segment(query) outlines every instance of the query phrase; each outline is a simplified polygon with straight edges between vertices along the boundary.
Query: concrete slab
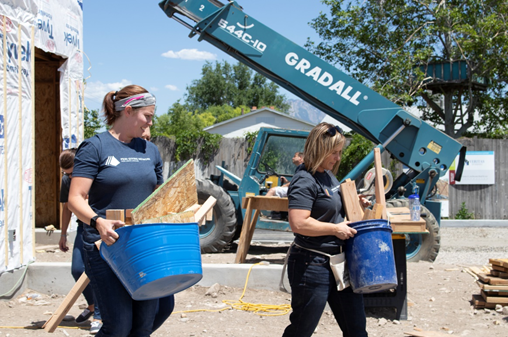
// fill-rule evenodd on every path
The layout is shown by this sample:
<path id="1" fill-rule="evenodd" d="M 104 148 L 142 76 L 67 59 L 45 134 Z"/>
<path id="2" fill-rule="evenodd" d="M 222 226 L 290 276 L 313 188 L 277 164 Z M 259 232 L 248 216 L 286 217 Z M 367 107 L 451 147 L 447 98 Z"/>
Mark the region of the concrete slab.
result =
<path id="1" fill-rule="evenodd" d="M 27 283 L 27 287 L 30 289 L 43 294 L 52 295 L 50 294 L 66 295 L 71 290 L 75 283 L 75 281 L 71 274 L 71 262 L 36 262 L 28 266 Z"/>
<path id="2" fill-rule="evenodd" d="M 30 265 L 28 269 L 26 286 L 31 289 L 37 292 L 50 295 L 53 294 L 66 295 L 74 285 L 75 282 L 71 274 L 71 262 L 44 262 L 37 262 Z M 203 264 L 203 278 L 197 285 L 208 287 L 216 283 L 225 286 L 243 288 L 245 284 L 249 270 L 253 264 Z M 275 291 L 279 290 L 279 285 L 282 269 L 282 265 L 254 265 L 249 276 L 248 285 L 249 288 L 272 290 Z M 289 290 L 289 283 L 285 274 L 285 286 Z"/>
<path id="3" fill-rule="evenodd" d="M 35 236 L 36 244 L 45 245 L 49 245 L 54 244 L 58 245 L 61 236 L 61 232 L 60 230 L 50 231 L 46 231 L 45 229 L 41 228 L 36 228 L 35 231 Z M 69 231 L 67 240 L 69 242 L 74 242 L 76 234 L 76 231 Z"/>

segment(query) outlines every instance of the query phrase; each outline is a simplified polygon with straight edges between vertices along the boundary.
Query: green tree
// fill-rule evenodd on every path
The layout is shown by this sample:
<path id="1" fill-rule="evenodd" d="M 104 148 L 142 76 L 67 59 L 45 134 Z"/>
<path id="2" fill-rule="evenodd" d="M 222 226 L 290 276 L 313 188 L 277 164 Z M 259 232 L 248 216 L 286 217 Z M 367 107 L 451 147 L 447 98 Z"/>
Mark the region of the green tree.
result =
<path id="1" fill-rule="evenodd" d="M 252 107 L 273 106 L 280 111 L 287 112 L 289 105 L 284 102 L 285 96 L 278 93 L 278 86 L 259 74 L 253 74 L 253 71 L 245 65 L 240 63 L 232 65 L 226 61 L 213 64 L 210 62 L 206 62 L 202 69 L 202 78 L 193 81 L 191 85 L 187 87 L 187 93 L 185 98 L 185 102 L 190 111 L 203 111 L 215 106 L 230 106 L 236 108 L 242 106 Z"/>
<path id="2" fill-rule="evenodd" d="M 165 113 L 167 114 L 159 115 L 154 115 L 153 119 L 153 123 L 150 129 L 152 137 L 161 136 L 171 137 L 170 131 L 171 121 L 171 117 L 169 113 Z"/>
<path id="3" fill-rule="evenodd" d="M 353 77 L 402 106 L 415 104 L 424 110 L 423 118 L 436 126 L 441 125 L 449 136 L 458 138 L 468 130 L 478 131 L 482 128 L 490 131 L 507 127 L 507 107 L 508 55 L 508 2 L 491 0 L 448 0 L 444 1 L 426 0 L 350 0 L 323 0 L 322 2 L 330 7 L 330 14 L 322 13 L 310 23 L 322 40 L 318 43 L 308 40 L 306 47 L 312 52 L 333 64 L 337 64 Z M 430 89 L 429 78 L 425 73 L 426 66 L 436 62 L 452 62 L 460 60 L 466 62 L 471 76 L 453 89 L 442 90 L 443 86 Z M 480 86 L 484 91 L 474 90 L 480 88 L 473 82 L 481 82 L 488 78 L 489 87 Z M 444 108 L 434 102 L 444 97 Z M 475 121 L 475 112 L 480 114 Z"/>
<path id="4" fill-rule="evenodd" d="M 96 110 L 90 110 L 86 107 L 84 110 L 84 135 L 85 139 L 87 139 L 97 134 L 97 130 L 98 130 L 104 127 L 104 123 L 100 120 L 99 115 L 99 110 L 95 109 Z"/>
<path id="5" fill-rule="evenodd" d="M 235 108 L 229 105 L 223 105 L 221 106 L 210 106 L 204 113 L 199 115 L 203 120 L 205 117 L 201 115 L 208 115 L 208 114 L 212 115 L 215 119 L 213 124 L 209 124 L 211 125 L 225 121 L 239 116 L 246 113 L 250 112 L 250 108 L 244 105 L 239 106 Z M 210 125 L 205 125 L 208 126 Z"/>
<path id="6" fill-rule="evenodd" d="M 155 117 L 152 128 L 154 136 L 161 136 L 174 137 L 176 145 L 176 159 L 181 161 L 189 159 L 195 156 L 199 149 L 206 161 L 219 146 L 222 136 L 217 134 L 211 134 L 203 130 L 204 123 L 199 114 L 194 114 L 188 111 L 184 105 L 180 104 L 180 102 L 176 102 L 169 110 L 167 114 Z"/>
<path id="7" fill-rule="evenodd" d="M 337 174 L 338 179 L 340 180 L 346 176 L 363 158 L 367 156 L 374 147 L 374 144 L 370 141 L 357 133 L 353 133 L 350 144 L 346 147 L 343 151 L 341 162 Z M 373 166 L 372 164 L 369 168 Z"/>

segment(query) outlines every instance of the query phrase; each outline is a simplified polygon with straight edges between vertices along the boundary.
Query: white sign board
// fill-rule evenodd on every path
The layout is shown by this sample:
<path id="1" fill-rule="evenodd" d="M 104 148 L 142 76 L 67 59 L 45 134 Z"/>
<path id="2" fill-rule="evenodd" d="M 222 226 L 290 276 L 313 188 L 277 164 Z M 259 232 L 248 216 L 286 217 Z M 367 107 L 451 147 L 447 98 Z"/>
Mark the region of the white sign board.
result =
<path id="1" fill-rule="evenodd" d="M 464 168 L 461 181 L 455 181 L 455 171 L 460 157 L 457 156 L 449 171 L 450 176 L 449 180 L 451 185 L 491 185 L 495 184 L 495 160 L 494 151 L 467 151 L 465 161 Z"/>

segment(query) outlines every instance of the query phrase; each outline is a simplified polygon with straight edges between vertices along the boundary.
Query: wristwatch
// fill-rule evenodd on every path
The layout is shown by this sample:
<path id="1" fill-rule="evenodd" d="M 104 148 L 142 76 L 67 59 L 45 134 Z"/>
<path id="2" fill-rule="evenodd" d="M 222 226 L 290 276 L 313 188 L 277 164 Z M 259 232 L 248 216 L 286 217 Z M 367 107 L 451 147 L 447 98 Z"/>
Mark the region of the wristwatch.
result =
<path id="1" fill-rule="evenodd" d="M 95 229 L 96 229 L 96 220 L 101 216 L 97 215 L 93 217 L 90 220 L 90 226 Z"/>

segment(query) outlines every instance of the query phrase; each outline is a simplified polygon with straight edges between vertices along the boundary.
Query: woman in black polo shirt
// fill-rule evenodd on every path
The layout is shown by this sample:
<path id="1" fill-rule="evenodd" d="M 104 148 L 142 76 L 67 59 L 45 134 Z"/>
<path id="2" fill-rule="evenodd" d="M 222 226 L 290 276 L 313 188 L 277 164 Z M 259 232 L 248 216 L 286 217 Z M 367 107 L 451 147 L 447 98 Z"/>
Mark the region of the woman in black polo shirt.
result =
<path id="1" fill-rule="evenodd" d="M 288 192 L 289 208 L 289 223 L 295 235 L 295 241 L 290 250 L 288 261 L 288 275 L 292 293 L 290 324 L 285 330 L 283 336 L 311 336 L 318 324 L 327 301 L 345 337 L 366 337 L 366 319 L 362 295 L 353 293 L 351 286 L 339 291 L 329 263 L 329 256 L 342 253 L 343 242 L 356 234 L 356 230 L 348 226 L 349 221 L 344 221 L 345 214 L 339 189 L 339 181 L 334 177 L 339 167 L 345 139 L 340 128 L 327 123 L 321 123 L 312 129 L 307 139 L 304 151 L 305 163 L 299 167 L 291 182 Z"/>

